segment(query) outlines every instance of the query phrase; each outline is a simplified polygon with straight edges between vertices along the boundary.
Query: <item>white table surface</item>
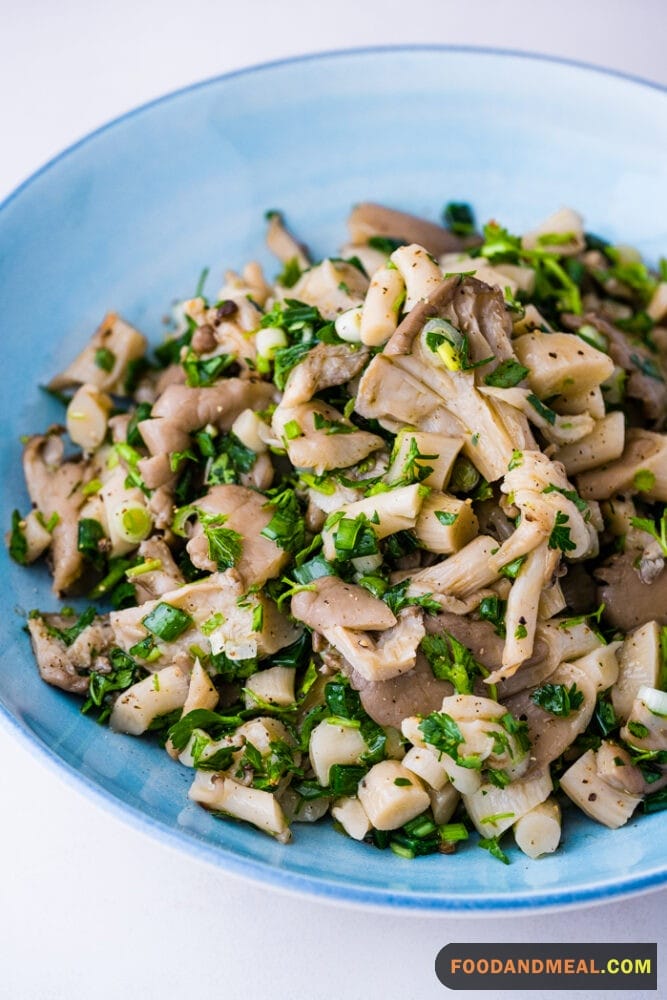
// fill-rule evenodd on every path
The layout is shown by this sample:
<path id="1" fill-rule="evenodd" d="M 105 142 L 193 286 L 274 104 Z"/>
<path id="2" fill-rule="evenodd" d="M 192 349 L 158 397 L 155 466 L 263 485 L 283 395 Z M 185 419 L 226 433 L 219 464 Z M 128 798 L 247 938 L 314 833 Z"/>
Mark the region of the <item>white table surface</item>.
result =
<path id="1" fill-rule="evenodd" d="M 487 919 L 401 917 L 340 908 L 285 895 L 242 882 L 160 844 L 113 817 L 61 780 L 0 728 L 0 996 L 17 1000 L 170 1000 L 272 996 L 280 1000 L 358 1000 L 435 998 L 446 993 L 433 976 L 434 955 L 448 941 L 608 941 L 667 940 L 664 921 L 667 892 L 559 914 Z M 0 0 L 0 198 L 61 148 L 124 110 L 189 82 L 244 65 L 301 52 L 399 41 L 471 44 L 539 51 L 613 67 L 667 84 L 667 6 L 660 0 L 455 0 L 293 2 L 206 0 L 60 0 Z M 667 971 L 658 995 L 667 995 Z"/>

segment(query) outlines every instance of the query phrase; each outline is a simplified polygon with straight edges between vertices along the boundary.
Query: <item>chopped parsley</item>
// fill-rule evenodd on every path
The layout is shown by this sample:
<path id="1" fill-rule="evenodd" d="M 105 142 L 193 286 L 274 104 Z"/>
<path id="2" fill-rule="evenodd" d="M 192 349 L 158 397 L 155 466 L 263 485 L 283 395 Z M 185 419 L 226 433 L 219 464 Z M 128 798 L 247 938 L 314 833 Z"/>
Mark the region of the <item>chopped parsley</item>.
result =
<path id="1" fill-rule="evenodd" d="M 438 521 L 444 526 L 450 526 L 455 523 L 458 517 L 458 512 L 434 511 L 434 514 Z"/>
<path id="2" fill-rule="evenodd" d="M 100 709 L 97 721 L 101 723 L 107 719 L 111 712 L 111 701 L 109 697 L 112 693 L 125 690 L 146 676 L 146 670 L 138 664 L 129 655 L 119 648 L 113 648 L 108 655 L 112 670 L 106 673 L 91 671 L 89 681 L 88 697 L 81 709 L 82 714 L 86 714 L 93 707 Z"/>
<path id="3" fill-rule="evenodd" d="M 562 684 L 553 684 L 547 683 L 535 689 L 531 695 L 531 700 L 542 709 L 557 717 L 567 717 L 573 712 L 580 709 L 584 700 L 584 696 L 574 683 L 568 687 Z"/>
<path id="4" fill-rule="evenodd" d="M 481 600 L 478 610 L 481 619 L 489 622 L 493 625 L 496 632 L 500 637 L 504 638 L 506 633 L 505 626 L 506 601 L 497 596 L 487 596 Z"/>
<path id="5" fill-rule="evenodd" d="M 468 236 L 475 233 L 475 221 L 473 211 L 470 205 L 464 202 L 450 202 L 445 205 L 443 212 L 443 219 L 445 227 L 451 232 L 460 236 Z"/>
<path id="6" fill-rule="evenodd" d="M 10 534 L 9 539 L 9 552 L 12 559 L 21 565 L 27 565 L 28 561 L 28 547 L 27 540 L 24 533 L 24 523 L 18 510 L 14 510 L 12 513 Z"/>
<path id="7" fill-rule="evenodd" d="M 655 473 L 647 469 L 638 469 L 633 476 L 633 486 L 639 493 L 649 492 L 654 488 L 656 481 Z"/>
<path id="8" fill-rule="evenodd" d="M 518 385 L 529 373 L 529 369 L 522 365 L 517 361 L 513 359 L 506 359 L 499 364 L 492 372 L 485 376 L 484 381 L 486 385 L 499 388 L 509 388 Z"/>
<path id="9" fill-rule="evenodd" d="M 116 360 L 116 356 L 109 348 L 100 348 L 95 350 L 94 357 L 95 365 L 99 368 L 109 374 L 113 370 Z"/>
<path id="10" fill-rule="evenodd" d="M 665 506 L 659 521 L 647 518 L 633 517 L 629 520 L 632 526 L 651 535 L 659 544 L 665 557 L 667 557 L 667 506 Z"/>
<path id="11" fill-rule="evenodd" d="M 535 394 L 531 393 L 526 397 L 528 402 L 545 421 L 551 425 L 555 424 L 557 415 L 554 410 L 545 405 Z"/>
<path id="12" fill-rule="evenodd" d="M 472 694 L 474 677 L 481 675 L 483 671 L 472 653 L 464 644 L 460 642 L 449 632 L 445 632 L 441 635 L 426 635 L 421 642 L 421 648 L 427 659 L 436 678 L 452 683 L 457 694 Z"/>
<path id="13" fill-rule="evenodd" d="M 507 855 L 500 846 L 498 837 L 485 838 L 481 837 L 478 842 L 478 846 L 489 852 L 492 856 L 506 865 L 510 865 L 510 861 Z"/>
<path id="14" fill-rule="evenodd" d="M 572 540 L 570 536 L 570 528 L 567 526 L 569 522 L 569 517 L 561 511 L 557 511 L 555 521 L 548 542 L 549 549 L 558 549 L 563 552 L 572 551 L 576 549 L 576 545 Z"/>
<path id="15" fill-rule="evenodd" d="M 284 550 L 296 553 L 304 548 L 305 540 L 305 523 L 297 497 L 293 489 L 287 487 L 273 496 L 265 506 L 273 511 L 271 519 L 265 528 L 261 531 L 261 535 L 273 541 Z"/>
<path id="16" fill-rule="evenodd" d="M 426 743 L 438 751 L 450 757 L 461 766 L 477 770 L 481 770 L 481 761 L 479 755 L 475 754 L 461 757 L 457 749 L 463 741 L 463 736 L 455 720 L 445 712 L 432 712 L 421 721 L 418 727 Z"/>
<path id="17" fill-rule="evenodd" d="M 96 614 L 96 609 L 90 606 L 81 614 L 73 625 L 67 628 L 59 628 L 50 624 L 46 624 L 47 630 L 50 634 L 59 639 L 68 647 L 72 645 L 85 629 L 89 627 L 94 621 Z"/>
<path id="18" fill-rule="evenodd" d="M 186 384 L 190 387 L 207 387 L 213 385 L 219 377 L 235 360 L 232 355 L 224 354 L 219 354 L 206 359 L 202 359 L 192 351 L 189 351 L 181 362 L 186 375 Z"/>

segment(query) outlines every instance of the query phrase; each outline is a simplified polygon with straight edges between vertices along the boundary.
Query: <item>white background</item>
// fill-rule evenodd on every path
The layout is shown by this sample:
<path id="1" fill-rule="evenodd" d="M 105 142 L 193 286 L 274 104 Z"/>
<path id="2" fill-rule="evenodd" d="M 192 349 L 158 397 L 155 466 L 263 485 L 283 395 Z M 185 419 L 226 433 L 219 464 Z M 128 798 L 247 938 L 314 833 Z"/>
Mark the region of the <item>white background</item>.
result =
<path id="1" fill-rule="evenodd" d="M 611 905 L 536 917 L 479 919 L 404 917 L 344 909 L 282 895 L 240 881 L 179 854 L 118 821 L 59 780 L 5 731 L 0 729 L 0 995 L 13 1000 L 154 1000 L 237 1000 L 267 996 L 283 1000 L 420 1000 L 446 994 L 433 975 L 436 951 L 450 940 L 595 941 L 664 940 L 665 891 Z M 359 1 L 217 0 L 80 0 L 0 0 L 0 198 L 62 147 L 130 107 L 184 84 L 247 64 L 311 50 L 405 41 L 473 44 L 524 49 L 575 58 L 641 75 L 667 85 L 667 8 L 661 0 L 461 0 Z M 667 970 L 659 995 L 667 996 Z"/>

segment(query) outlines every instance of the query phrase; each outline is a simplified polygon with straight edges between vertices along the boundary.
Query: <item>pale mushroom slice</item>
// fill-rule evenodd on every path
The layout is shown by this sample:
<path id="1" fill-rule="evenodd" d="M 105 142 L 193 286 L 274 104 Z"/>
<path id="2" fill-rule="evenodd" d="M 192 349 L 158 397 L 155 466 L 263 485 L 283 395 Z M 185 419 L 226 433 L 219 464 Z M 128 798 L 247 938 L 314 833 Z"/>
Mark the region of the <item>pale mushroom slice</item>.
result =
<path id="1" fill-rule="evenodd" d="M 111 612 L 110 621 L 116 644 L 126 651 L 144 641 L 152 642 L 152 648 L 148 655 L 147 666 L 154 669 L 175 661 L 193 663 L 200 650 L 215 655 L 224 652 L 228 658 L 235 660 L 263 658 L 296 641 L 301 631 L 283 615 L 272 600 L 262 593 L 248 593 L 238 574 L 233 569 L 215 574 L 162 595 L 160 601 L 150 601 L 140 606 Z M 160 616 L 174 619 L 175 627 L 164 638 L 152 615 L 161 606 Z"/>
<path id="2" fill-rule="evenodd" d="M 589 749 L 560 777 L 560 787 L 577 806 L 591 818 L 612 829 L 616 829 L 625 824 L 641 801 L 641 796 L 630 794 L 609 783 L 598 771 L 596 751 Z"/>
<path id="3" fill-rule="evenodd" d="M 295 468 L 313 470 L 318 475 L 333 469 L 346 468 L 355 465 L 385 445 L 384 439 L 377 435 L 358 429 L 335 408 L 320 400 L 313 400 L 293 406 L 279 406 L 273 414 L 272 425 L 278 439 L 283 441 L 290 461 Z"/>
<path id="4" fill-rule="evenodd" d="M 55 593 L 67 592 L 80 576 L 83 569 L 83 557 L 78 548 L 78 516 L 85 499 L 80 487 L 88 478 L 88 464 L 80 459 L 64 459 L 64 445 L 59 435 L 54 433 L 43 436 L 37 435 L 29 438 L 24 446 L 23 461 L 24 474 L 31 501 L 47 522 L 57 514 L 56 523 L 51 533 L 50 558 L 53 569 L 53 589 Z"/>
<path id="5" fill-rule="evenodd" d="M 191 388 L 185 385 L 173 384 L 168 386 L 156 401 L 152 409 L 151 418 L 165 418 L 171 420 L 184 432 L 188 433 L 202 428 L 209 424 L 226 431 L 230 429 L 237 418 L 245 409 L 262 410 L 271 403 L 275 390 L 270 383 L 237 378 L 227 378 L 221 383 L 208 387 Z"/>
<path id="6" fill-rule="evenodd" d="M 66 691 L 82 694 L 88 691 L 90 670 L 105 674 L 111 669 L 105 654 L 114 642 L 107 616 L 96 616 L 88 627 L 83 628 L 74 641 L 68 644 L 57 632 L 71 629 L 77 619 L 65 615 L 46 614 L 29 616 L 27 626 L 39 671 L 43 680 Z"/>
<path id="7" fill-rule="evenodd" d="M 294 595 L 291 601 L 291 615 L 315 631 L 322 632 L 326 628 L 337 625 L 350 629 L 380 631 L 396 626 L 397 619 L 386 603 L 373 596 L 366 588 L 345 582 L 336 576 L 327 576 L 314 580 L 306 589 Z"/>
<path id="8" fill-rule="evenodd" d="M 101 390 L 122 395 L 125 394 L 123 383 L 128 373 L 130 363 L 143 357 L 147 348 L 147 340 L 141 333 L 115 313 L 111 312 L 106 315 L 87 346 L 67 368 L 49 383 L 49 389 L 60 390 L 86 383 L 91 384 Z"/>
<path id="9" fill-rule="evenodd" d="M 325 389 L 346 383 L 357 376 L 364 367 L 370 355 L 366 348 L 354 348 L 345 344 L 332 344 L 320 343 L 311 349 L 302 361 L 292 369 L 287 380 L 281 403 L 282 406 L 291 407 L 310 400 L 314 396 Z"/>
<path id="10" fill-rule="evenodd" d="M 322 629 L 322 633 L 327 640 L 345 659 L 356 672 L 368 681 L 381 681 L 390 679 L 411 670 L 415 666 L 418 646 L 425 633 L 421 612 L 418 608 L 409 607 L 399 613 L 396 626 L 382 631 L 376 641 L 368 632 L 346 628 L 340 625 L 332 625 Z"/>
<path id="11" fill-rule="evenodd" d="M 370 238 L 380 236 L 420 245 L 435 257 L 447 252 L 456 251 L 478 244 L 480 240 L 479 236 L 460 237 L 441 226 L 420 217 L 371 202 L 361 202 L 354 207 L 348 218 L 348 226 L 353 244 L 367 243 Z"/>
<path id="12" fill-rule="evenodd" d="M 249 588 L 263 585 L 267 580 L 276 577 L 286 565 L 290 557 L 287 551 L 262 534 L 272 519 L 274 511 L 264 496 L 251 489 L 236 485 L 217 485 L 191 505 L 193 517 L 199 510 L 210 517 L 219 518 L 219 528 L 235 532 L 240 538 L 240 552 L 233 566 Z M 197 517 L 193 525 L 186 547 L 193 564 L 202 570 L 215 571 L 219 566 L 211 554 L 211 545 L 201 518 Z"/>

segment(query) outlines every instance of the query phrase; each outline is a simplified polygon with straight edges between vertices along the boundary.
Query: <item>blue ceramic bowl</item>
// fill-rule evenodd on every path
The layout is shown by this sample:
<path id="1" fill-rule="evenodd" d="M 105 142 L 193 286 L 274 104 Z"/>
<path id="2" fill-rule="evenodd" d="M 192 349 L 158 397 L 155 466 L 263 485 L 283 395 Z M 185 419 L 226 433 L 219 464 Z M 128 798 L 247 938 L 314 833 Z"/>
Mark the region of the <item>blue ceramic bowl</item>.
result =
<path id="1" fill-rule="evenodd" d="M 434 48 L 403 48 L 322 55 L 253 68 L 186 89 L 124 116 L 66 151 L 26 182 L 0 209 L 0 300 L 2 304 L 3 428 L 1 523 L 7 525 L 12 507 L 28 508 L 20 467 L 19 434 L 43 429 L 62 412 L 37 388 L 80 349 L 106 310 L 113 307 L 154 338 L 161 336 L 161 319 L 173 299 L 191 294 L 201 269 L 209 264 L 215 274 L 263 253 L 263 211 L 278 206 L 317 254 L 333 250 L 344 238 L 344 216 L 353 202 L 370 198 L 435 218 L 448 199 L 470 200 L 482 221 L 493 216 L 520 230 L 564 204 L 581 208 L 591 230 L 635 245 L 652 258 L 667 249 L 664 197 L 667 186 L 667 94 L 646 84 L 577 65 L 506 53 Z M 486 912 L 578 904 L 653 887 L 667 880 L 666 816 L 639 817 L 615 833 L 573 814 L 566 817 L 564 843 L 557 855 L 533 863 L 511 848 L 508 868 L 471 844 L 451 857 L 433 856 L 412 862 L 354 843 L 325 824 L 297 827 L 293 844 L 285 848 L 252 829 L 215 819 L 185 797 L 192 773 L 168 761 L 163 752 L 130 737 L 114 735 L 79 714 L 80 702 L 40 682 L 22 626 L 22 614 L 31 607 L 55 608 L 45 570 L 25 571 L 10 563 L 3 546 L 1 573 L 3 620 L 0 689 L 1 712 L 17 732 L 97 800 L 183 849 L 260 882 L 332 899 L 407 910 Z"/>

